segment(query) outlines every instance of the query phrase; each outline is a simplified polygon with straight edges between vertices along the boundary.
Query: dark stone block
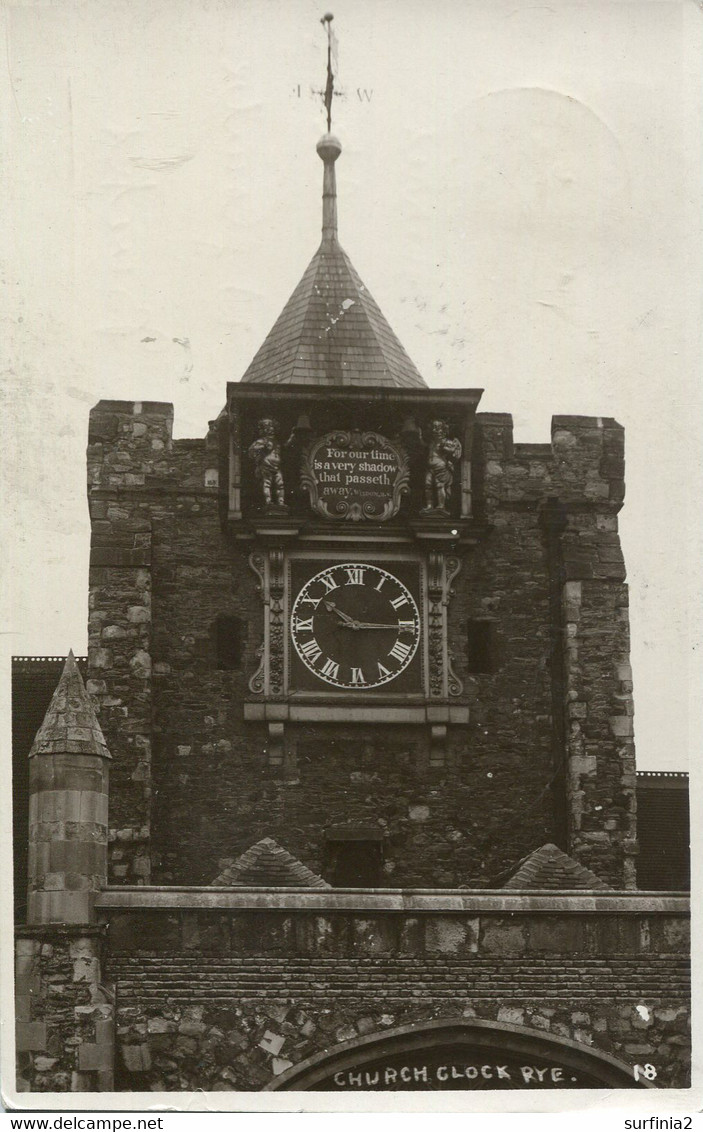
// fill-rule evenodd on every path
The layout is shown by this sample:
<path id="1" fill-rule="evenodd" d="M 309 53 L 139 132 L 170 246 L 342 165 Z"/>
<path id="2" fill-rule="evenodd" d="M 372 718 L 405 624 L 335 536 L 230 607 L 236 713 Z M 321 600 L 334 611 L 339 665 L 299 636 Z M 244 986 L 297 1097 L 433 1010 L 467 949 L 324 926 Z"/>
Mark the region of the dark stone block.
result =
<path id="1" fill-rule="evenodd" d="M 651 919 L 651 930 L 652 950 L 659 951 L 665 954 L 670 953 L 675 953 L 687 956 L 690 952 L 690 924 L 685 918 L 679 917 L 658 916 Z"/>
<path id="2" fill-rule="evenodd" d="M 579 917 L 571 915 L 562 917 L 545 917 L 535 918 L 529 925 L 529 951 L 570 955 L 588 951 L 585 922 Z"/>
<path id="3" fill-rule="evenodd" d="M 116 438 L 118 431 L 118 419 L 114 416 L 101 413 L 99 414 L 94 411 L 90 416 L 88 438 L 88 445 L 103 443 L 108 443 Z"/>
<path id="4" fill-rule="evenodd" d="M 630 953 L 637 955 L 642 948 L 641 939 L 641 922 L 638 916 L 604 916 L 598 920 L 599 951 L 604 955 L 622 953 Z"/>
<path id="5" fill-rule="evenodd" d="M 138 954 L 141 949 L 165 953 L 177 953 L 180 949 L 181 942 L 178 916 L 172 913 L 163 912 L 126 912 L 120 911 L 110 913 L 108 936 L 110 952 L 116 954 Z"/>
<path id="6" fill-rule="evenodd" d="M 104 547 L 98 546 L 91 548 L 90 559 L 90 566 L 106 566 L 125 567 L 148 566 L 151 561 L 151 548 L 134 549 L 122 548 L 112 545 Z"/>

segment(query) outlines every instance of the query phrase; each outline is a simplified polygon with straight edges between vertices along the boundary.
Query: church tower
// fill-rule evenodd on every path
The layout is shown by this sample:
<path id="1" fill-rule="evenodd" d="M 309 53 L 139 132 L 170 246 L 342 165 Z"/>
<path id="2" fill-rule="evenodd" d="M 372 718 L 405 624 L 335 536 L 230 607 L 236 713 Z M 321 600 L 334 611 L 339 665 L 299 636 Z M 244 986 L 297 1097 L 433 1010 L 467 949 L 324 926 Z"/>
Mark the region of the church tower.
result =
<path id="1" fill-rule="evenodd" d="M 102 401 L 91 414 L 89 497 L 93 522 L 89 680 L 113 758 L 115 830 L 111 844 L 111 878 L 117 882 L 206 883 L 262 838 L 271 838 L 330 885 L 419 886 L 488 885 L 537 847 L 554 843 L 607 883 L 633 886 L 635 780 L 626 591 L 616 521 L 623 497 L 623 430 L 613 419 L 554 418 L 550 445 L 514 444 L 509 415 L 476 413 L 482 390 L 428 388 L 338 241 L 336 176 L 341 143 L 328 131 L 316 146 L 323 165 L 322 240 L 296 288 L 240 381 L 228 384 L 225 407 L 204 441 L 173 441 L 170 405 Z"/>
<path id="2" fill-rule="evenodd" d="M 28 1090 L 251 1091 L 473 1090 L 685 1086 L 688 1082 L 688 901 L 679 894 L 636 891 L 635 771 L 627 593 L 617 525 L 624 494 L 624 429 L 609 418 L 554 417 L 549 444 L 515 443 L 509 414 L 477 412 L 482 393 L 466 380 L 449 389 L 427 386 L 339 242 L 336 176 L 342 147 L 331 131 L 332 76 L 329 70 L 327 131 L 316 147 L 322 166 L 322 239 L 297 286 L 204 439 L 173 440 L 171 404 L 102 400 L 91 412 L 88 452 L 91 540 L 88 673 L 85 687 L 71 657 L 31 753 L 30 922 L 17 933 L 18 1087 Z"/>

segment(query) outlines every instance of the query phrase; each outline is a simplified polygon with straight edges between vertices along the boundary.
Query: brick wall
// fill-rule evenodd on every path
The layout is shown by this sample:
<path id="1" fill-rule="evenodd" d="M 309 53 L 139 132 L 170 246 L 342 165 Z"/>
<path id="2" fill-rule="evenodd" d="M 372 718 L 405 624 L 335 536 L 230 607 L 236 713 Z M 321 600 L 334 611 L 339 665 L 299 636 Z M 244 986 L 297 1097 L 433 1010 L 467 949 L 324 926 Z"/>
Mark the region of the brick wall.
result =
<path id="1" fill-rule="evenodd" d="M 638 881 L 641 888 L 673 891 L 690 889 L 690 811 L 688 774 L 679 772 L 640 772 L 637 776 L 638 825 L 640 833 L 640 854 L 638 858 Z"/>
<path id="2" fill-rule="evenodd" d="M 616 1056 L 628 1064 L 654 1063 L 661 1087 L 684 1086 L 688 1081 L 688 935 L 685 915 L 663 911 L 566 913 L 556 898 L 551 911 L 487 911 L 465 896 L 467 910 L 384 911 L 381 898 L 367 910 L 335 907 L 334 897 L 319 897 L 317 911 L 303 908 L 281 893 L 276 898 L 280 908 L 179 909 L 173 906 L 156 911 L 111 908 L 109 977 L 115 982 L 118 1005 L 116 1073 L 120 1088 L 196 1089 L 261 1089 L 276 1075 L 335 1044 L 404 1025 L 441 1019 L 477 1018 L 526 1027 Z"/>

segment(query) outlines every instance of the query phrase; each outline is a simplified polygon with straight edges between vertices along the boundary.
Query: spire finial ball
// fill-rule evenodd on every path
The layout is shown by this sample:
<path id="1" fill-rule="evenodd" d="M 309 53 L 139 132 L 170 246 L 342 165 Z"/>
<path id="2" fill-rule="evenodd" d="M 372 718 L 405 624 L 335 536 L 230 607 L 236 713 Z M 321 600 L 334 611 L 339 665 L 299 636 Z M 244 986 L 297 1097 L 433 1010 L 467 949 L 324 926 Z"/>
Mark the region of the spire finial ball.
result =
<path id="1" fill-rule="evenodd" d="M 337 137 L 330 133 L 326 133 L 317 143 L 316 149 L 323 162 L 334 162 L 339 156 L 342 150 L 341 144 Z"/>
<path id="2" fill-rule="evenodd" d="M 327 12 L 323 17 L 323 22 L 327 22 L 327 23 L 331 22 L 334 18 L 333 14 L 329 12 Z"/>

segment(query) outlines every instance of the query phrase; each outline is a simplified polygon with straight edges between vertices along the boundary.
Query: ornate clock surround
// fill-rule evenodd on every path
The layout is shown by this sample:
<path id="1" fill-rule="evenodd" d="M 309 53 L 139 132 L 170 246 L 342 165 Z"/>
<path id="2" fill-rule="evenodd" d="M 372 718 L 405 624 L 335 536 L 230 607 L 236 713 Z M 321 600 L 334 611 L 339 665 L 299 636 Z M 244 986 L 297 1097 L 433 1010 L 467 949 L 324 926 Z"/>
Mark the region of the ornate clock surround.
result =
<path id="1" fill-rule="evenodd" d="M 427 731 L 430 766 L 444 766 L 447 727 L 468 724 L 469 709 L 449 651 L 447 629 L 454 584 L 467 552 L 484 533 L 471 514 L 470 457 L 474 414 L 480 390 L 380 390 L 374 387 L 321 390 L 292 386 L 271 390 L 232 384 L 228 389 L 228 426 L 222 435 L 223 523 L 233 539 L 250 543 L 249 564 L 256 577 L 263 618 L 257 664 L 249 680 L 250 697 L 244 704 L 244 721 L 264 723 L 268 730 L 268 758 L 270 765 L 284 764 L 286 726 L 312 724 L 417 725 Z M 298 595 L 311 578 L 350 563 L 393 576 L 411 591 L 418 610 L 418 639 L 412 664 L 397 670 L 380 654 L 374 660 L 392 673 L 389 678 L 354 684 L 342 674 L 337 682 L 316 678 L 315 664 L 304 666 L 291 636 L 291 614 Z M 341 434 L 346 445 L 363 435 L 376 453 L 398 453 L 398 478 L 390 476 L 392 505 L 383 519 L 383 508 L 357 513 L 316 506 L 320 494 L 310 480 L 311 462 L 322 447 Z M 430 464 L 419 448 L 438 420 L 446 421 L 455 449 L 451 508 L 426 506 Z M 384 633 L 387 612 L 362 615 L 341 603 L 345 617 L 368 627 L 374 621 L 390 652 L 396 640 Z M 257 474 L 267 500 L 255 503 L 252 456 L 258 456 Z M 333 672 L 341 657 L 320 655 L 319 662 Z M 260 457 L 273 449 L 277 461 L 270 472 Z M 311 632 L 298 643 L 316 650 L 318 643 Z M 354 422 L 363 421 L 363 433 L 354 432 Z M 413 640 L 400 637 L 399 652 Z M 376 629 L 360 629 L 372 639 Z"/>
<path id="2" fill-rule="evenodd" d="M 267 723 L 269 734 L 269 761 L 275 765 L 283 762 L 284 726 L 289 723 L 417 723 L 430 727 L 430 763 L 437 766 L 443 765 L 447 725 L 468 723 L 468 707 L 460 701 L 464 687 L 454 671 L 447 643 L 447 622 L 454 581 L 461 568 L 460 556 L 435 550 L 426 554 L 419 548 L 381 550 L 372 543 L 356 554 L 354 561 L 388 573 L 417 571 L 418 583 L 419 639 L 417 647 L 416 682 L 394 691 L 392 681 L 376 687 L 337 688 L 326 685 L 298 687 L 290 677 L 295 670 L 294 646 L 290 631 L 291 615 L 297 594 L 294 581 L 304 575 L 311 579 L 328 568 L 349 563 L 349 547 L 285 546 L 278 544 L 251 551 L 248 562 L 257 577 L 263 615 L 263 632 L 258 654 L 259 665 L 248 682 L 252 698 L 244 704 L 244 719 Z"/>

